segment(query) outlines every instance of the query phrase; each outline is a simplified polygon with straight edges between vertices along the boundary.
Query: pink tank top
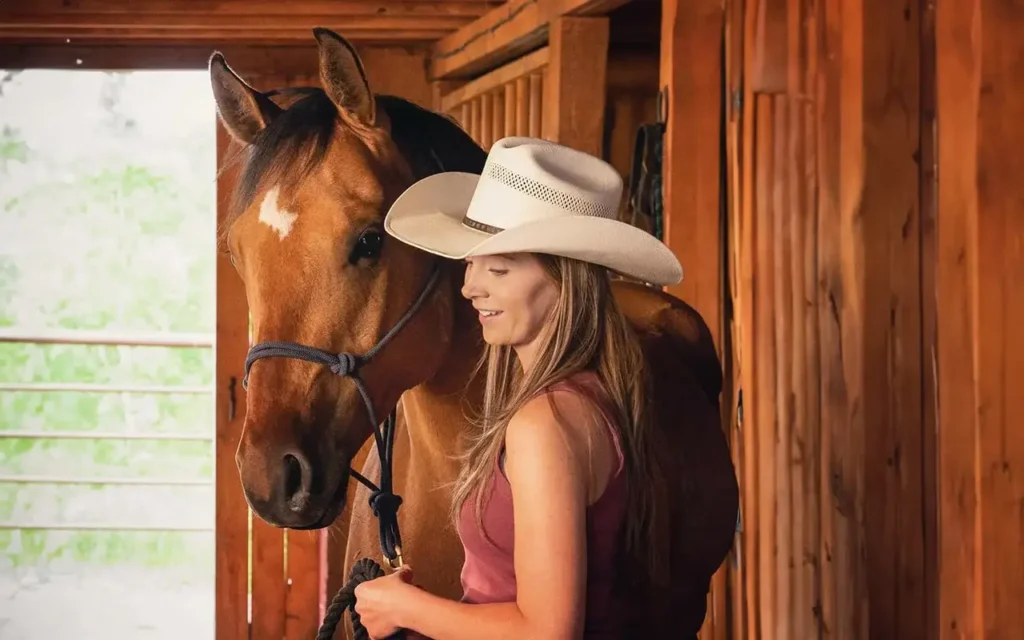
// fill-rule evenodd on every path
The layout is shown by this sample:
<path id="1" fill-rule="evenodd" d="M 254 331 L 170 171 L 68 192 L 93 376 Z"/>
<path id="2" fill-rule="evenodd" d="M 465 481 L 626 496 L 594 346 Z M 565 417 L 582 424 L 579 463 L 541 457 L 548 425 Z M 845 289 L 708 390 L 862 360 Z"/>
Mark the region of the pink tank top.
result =
<path id="1" fill-rule="evenodd" d="M 587 508 L 587 589 L 584 637 L 588 640 L 622 637 L 621 624 L 621 607 L 615 604 L 612 592 L 615 576 L 615 559 L 627 501 L 626 476 L 623 465 L 623 455 L 617 431 L 613 426 L 615 411 L 595 372 L 586 371 L 577 374 L 551 388 L 574 391 L 595 402 L 618 455 L 618 467 L 598 500 Z M 496 460 L 492 479 L 484 488 L 490 493 L 485 501 L 482 516 L 483 526 L 490 539 L 484 537 L 476 523 L 474 498 L 468 499 L 461 510 L 458 529 L 466 555 L 461 577 L 464 594 L 462 601 L 475 604 L 515 602 L 517 593 L 514 559 L 513 503 L 510 483 Z"/>

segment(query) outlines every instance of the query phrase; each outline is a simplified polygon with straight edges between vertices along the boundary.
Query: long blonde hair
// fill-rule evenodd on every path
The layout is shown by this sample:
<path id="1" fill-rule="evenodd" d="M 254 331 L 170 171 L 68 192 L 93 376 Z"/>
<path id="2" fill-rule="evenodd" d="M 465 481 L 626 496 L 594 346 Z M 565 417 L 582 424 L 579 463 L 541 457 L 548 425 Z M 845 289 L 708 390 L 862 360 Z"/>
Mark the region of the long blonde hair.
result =
<path id="1" fill-rule="evenodd" d="M 650 418 L 647 403 L 649 380 L 641 345 L 633 327 L 615 303 L 607 270 L 593 264 L 562 257 L 536 254 L 545 271 L 558 287 L 559 294 L 547 329 L 542 335 L 535 362 L 525 375 L 509 345 L 489 345 L 476 370 L 487 367 L 483 407 L 479 416 L 473 416 L 479 430 L 469 439 L 461 470 L 453 491 L 452 518 L 456 520 L 467 500 L 474 499 L 477 525 L 482 531 L 482 513 L 487 485 L 502 447 L 509 420 L 527 402 L 555 383 L 583 370 L 595 370 L 618 415 L 616 423 L 624 455 L 629 497 L 624 531 L 626 552 L 648 568 L 652 576 L 658 573 L 658 553 L 655 541 L 658 506 L 654 488 L 661 485 L 657 460 L 650 438 Z"/>

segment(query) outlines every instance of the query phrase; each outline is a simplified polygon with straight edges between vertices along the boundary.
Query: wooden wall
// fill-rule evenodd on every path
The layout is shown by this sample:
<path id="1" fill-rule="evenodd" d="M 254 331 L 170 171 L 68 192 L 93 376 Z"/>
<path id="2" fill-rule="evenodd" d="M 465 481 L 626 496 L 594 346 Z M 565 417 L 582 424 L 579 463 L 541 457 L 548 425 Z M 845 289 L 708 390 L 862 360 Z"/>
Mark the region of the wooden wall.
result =
<path id="1" fill-rule="evenodd" d="M 931 385 L 923 365 L 925 318 L 934 312 L 921 289 L 927 264 L 922 257 L 931 229 L 922 224 L 920 191 L 933 176 L 921 172 L 920 158 L 930 152 L 921 135 L 921 14 L 917 3 L 894 3 L 887 0 L 755 0 L 730 4 L 727 19 L 729 108 L 727 146 L 730 169 L 728 229 L 733 341 L 733 383 L 743 410 L 734 427 L 742 480 L 743 512 L 738 583 L 743 603 L 732 612 L 737 637 L 790 638 L 929 638 L 935 561 L 934 527 L 925 526 L 935 485 L 934 470 L 924 463 L 934 447 L 934 417 L 923 410 Z"/>
<path id="2" fill-rule="evenodd" d="M 724 604 L 713 607 L 701 638 L 1018 638 L 1024 622 L 1024 432 L 1010 390 L 1024 388 L 1024 343 L 1011 328 L 1024 324 L 1024 163 L 1018 145 L 1024 144 L 1024 41 L 1018 35 L 1024 12 L 1018 3 L 982 0 L 938 4 L 915 0 L 731 0 L 724 5 L 725 103 L 725 216 L 719 243 L 724 252 L 723 342 L 732 390 L 731 439 L 741 481 L 742 519 Z M 664 1 L 676 10 L 662 32 L 690 33 L 719 3 Z M 712 214 L 670 207 L 673 223 L 698 227 Z M 693 86 L 697 71 L 686 69 L 668 85 Z M 696 169 L 685 164 L 667 183 L 693 180 Z M 679 44 L 673 66 L 696 58 Z"/>
<path id="3" fill-rule="evenodd" d="M 944 640 L 1021 638 L 1024 631 L 1024 411 L 1018 403 L 1024 389 L 1024 185 L 1024 40 L 1024 4 L 1002 0 L 963 0 L 937 3 L 933 26 L 936 43 L 938 184 L 937 203 L 934 282 L 938 316 L 933 327 L 937 370 L 938 458 L 939 637 Z"/>

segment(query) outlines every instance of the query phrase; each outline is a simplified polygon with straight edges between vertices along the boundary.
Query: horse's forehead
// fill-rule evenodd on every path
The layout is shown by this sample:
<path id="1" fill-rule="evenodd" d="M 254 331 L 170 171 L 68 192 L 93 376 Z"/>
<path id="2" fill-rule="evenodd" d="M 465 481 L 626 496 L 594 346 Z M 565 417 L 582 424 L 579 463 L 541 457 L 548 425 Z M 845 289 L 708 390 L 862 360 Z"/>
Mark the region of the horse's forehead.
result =
<path id="1" fill-rule="evenodd" d="M 258 221 L 275 233 L 280 240 L 284 240 L 292 232 L 299 215 L 290 207 L 284 205 L 281 201 L 281 190 L 279 185 L 273 185 L 263 196 L 258 209 Z"/>
<path id="2" fill-rule="evenodd" d="M 380 161 L 380 156 L 369 150 L 365 144 L 357 143 L 345 136 L 339 136 L 337 141 L 329 147 L 321 165 L 321 171 L 315 172 L 321 180 L 309 183 L 313 197 L 327 195 L 355 205 L 359 203 L 379 204 L 383 201 L 389 172 Z"/>

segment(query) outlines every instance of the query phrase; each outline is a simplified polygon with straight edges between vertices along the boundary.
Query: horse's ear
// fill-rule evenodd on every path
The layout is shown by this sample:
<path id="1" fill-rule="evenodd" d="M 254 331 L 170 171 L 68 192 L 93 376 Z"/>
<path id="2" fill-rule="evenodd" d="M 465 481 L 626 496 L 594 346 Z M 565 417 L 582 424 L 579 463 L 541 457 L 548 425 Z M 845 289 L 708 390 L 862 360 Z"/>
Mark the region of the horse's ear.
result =
<path id="1" fill-rule="evenodd" d="M 338 108 L 363 123 L 373 126 L 375 118 L 374 99 L 369 86 L 361 60 L 353 47 L 348 41 L 332 31 L 322 27 L 316 27 L 313 32 L 318 44 L 320 77 L 322 85 L 327 95 Z"/>
<path id="2" fill-rule="evenodd" d="M 220 52 L 214 52 L 209 61 L 209 68 L 213 92 L 219 115 L 225 127 L 232 137 L 246 144 L 251 143 L 257 134 L 275 117 L 283 110 L 275 103 L 242 80 L 228 65 Z"/>

